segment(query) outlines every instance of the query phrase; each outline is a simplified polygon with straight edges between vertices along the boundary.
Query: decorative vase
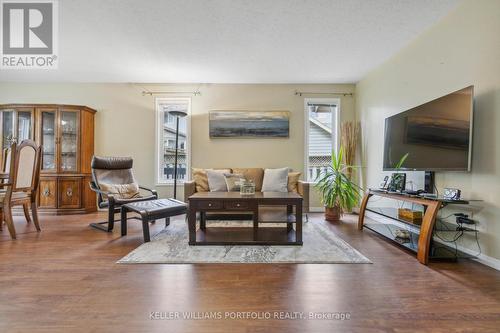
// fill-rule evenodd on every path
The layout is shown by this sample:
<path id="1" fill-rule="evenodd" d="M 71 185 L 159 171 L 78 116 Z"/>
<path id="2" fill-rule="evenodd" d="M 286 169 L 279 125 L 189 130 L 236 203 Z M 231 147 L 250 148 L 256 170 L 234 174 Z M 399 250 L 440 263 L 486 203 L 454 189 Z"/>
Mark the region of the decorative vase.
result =
<path id="1" fill-rule="evenodd" d="M 241 184 L 240 185 L 240 194 L 243 195 L 254 195 L 255 193 L 255 185 L 252 181 L 248 180 L 246 180 Z"/>
<path id="2" fill-rule="evenodd" d="M 341 210 L 340 207 L 336 206 L 332 207 L 325 207 L 325 219 L 330 222 L 338 222 L 340 219 L 341 214 Z"/>

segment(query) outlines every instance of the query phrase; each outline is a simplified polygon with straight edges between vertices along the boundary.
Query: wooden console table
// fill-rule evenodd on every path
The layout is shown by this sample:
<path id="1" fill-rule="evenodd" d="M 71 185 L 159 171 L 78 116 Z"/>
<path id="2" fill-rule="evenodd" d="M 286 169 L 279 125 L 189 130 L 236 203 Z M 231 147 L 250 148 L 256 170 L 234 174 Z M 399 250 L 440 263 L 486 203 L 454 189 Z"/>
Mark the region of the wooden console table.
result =
<path id="1" fill-rule="evenodd" d="M 372 196 L 378 196 L 412 203 L 422 205 L 425 207 L 425 211 L 420 228 L 420 233 L 418 239 L 417 258 L 419 262 L 425 265 L 428 265 L 432 236 L 437 214 L 440 209 L 448 204 L 468 204 L 468 201 L 462 200 L 449 200 L 441 198 L 421 197 L 406 195 L 407 194 L 388 193 L 383 191 L 373 190 L 369 190 L 365 195 L 362 201 L 359 214 L 358 225 L 358 229 L 362 231 L 364 224 L 364 220 L 368 202 Z"/>

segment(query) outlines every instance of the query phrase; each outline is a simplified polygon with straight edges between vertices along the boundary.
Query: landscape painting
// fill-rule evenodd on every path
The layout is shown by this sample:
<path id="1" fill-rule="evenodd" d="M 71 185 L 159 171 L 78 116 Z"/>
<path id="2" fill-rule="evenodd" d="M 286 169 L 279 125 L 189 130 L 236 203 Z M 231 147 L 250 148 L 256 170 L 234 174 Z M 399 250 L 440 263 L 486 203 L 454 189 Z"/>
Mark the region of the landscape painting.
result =
<path id="1" fill-rule="evenodd" d="M 290 113 L 287 111 L 211 111 L 209 114 L 209 132 L 211 138 L 240 137 L 289 137 L 289 117 Z"/>

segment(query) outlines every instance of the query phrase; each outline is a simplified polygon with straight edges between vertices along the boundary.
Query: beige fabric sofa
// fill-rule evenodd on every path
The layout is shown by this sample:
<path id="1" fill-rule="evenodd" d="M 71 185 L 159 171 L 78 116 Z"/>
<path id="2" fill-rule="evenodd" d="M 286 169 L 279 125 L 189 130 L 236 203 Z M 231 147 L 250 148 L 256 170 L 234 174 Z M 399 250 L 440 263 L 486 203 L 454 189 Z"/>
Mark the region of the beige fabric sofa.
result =
<path id="1" fill-rule="evenodd" d="M 193 168 L 192 173 L 193 175 L 192 180 L 184 183 L 184 200 L 187 204 L 189 196 L 197 192 L 209 191 L 208 182 L 206 175 L 205 169 Z M 303 198 L 303 212 L 305 213 L 309 212 L 309 183 L 299 180 L 300 172 L 289 172 L 289 177 L 288 188 L 289 192 L 298 192 Z M 255 183 L 257 192 L 261 190 L 264 174 L 264 169 L 260 168 L 219 168 L 225 170 L 231 173 L 242 174 L 247 179 L 251 179 Z"/>

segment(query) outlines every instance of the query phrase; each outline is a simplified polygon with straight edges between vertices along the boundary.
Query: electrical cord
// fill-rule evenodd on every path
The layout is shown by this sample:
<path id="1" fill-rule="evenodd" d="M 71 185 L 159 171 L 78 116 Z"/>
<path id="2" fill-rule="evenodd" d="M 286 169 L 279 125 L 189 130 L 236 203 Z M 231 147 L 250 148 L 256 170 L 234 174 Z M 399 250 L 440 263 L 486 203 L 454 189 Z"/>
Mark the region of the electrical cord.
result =
<path id="1" fill-rule="evenodd" d="M 436 192 L 436 196 L 439 197 L 439 192 L 437 186 L 436 187 L 435 182 L 433 185 Z"/>
<path id="2" fill-rule="evenodd" d="M 441 223 L 442 228 L 443 226 L 445 232 L 452 231 L 456 231 L 456 232 L 452 239 L 447 239 L 439 234 L 438 235 L 439 231 L 434 230 L 433 235 L 435 235 L 437 238 L 446 243 L 453 243 L 455 250 L 455 257 L 459 259 L 458 247 L 458 243 L 459 239 L 465 236 L 465 230 L 469 228 L 464 227 L 463 223 L 458 222 L 457 225 L 458 225 L 456 230 L 450 229 L 445 223 Z M 480 245 L 479 240 L 477 226 L 474 222 L 474 227 L 475 241 L 477 245 L 478 249 L 478 253 L 469 258 L 478 258 L 482 253 L 482 249 Z M 444 217 L 440 217 L 441 220 L 444 220 L 456 215 L 456 213 L 452 213 Z M 449 248 L 443 247 L 435 247 L 435 249 L 444 249 L 452 253 Z M 436 222 L 439 223 L 439 220 Z"/>

